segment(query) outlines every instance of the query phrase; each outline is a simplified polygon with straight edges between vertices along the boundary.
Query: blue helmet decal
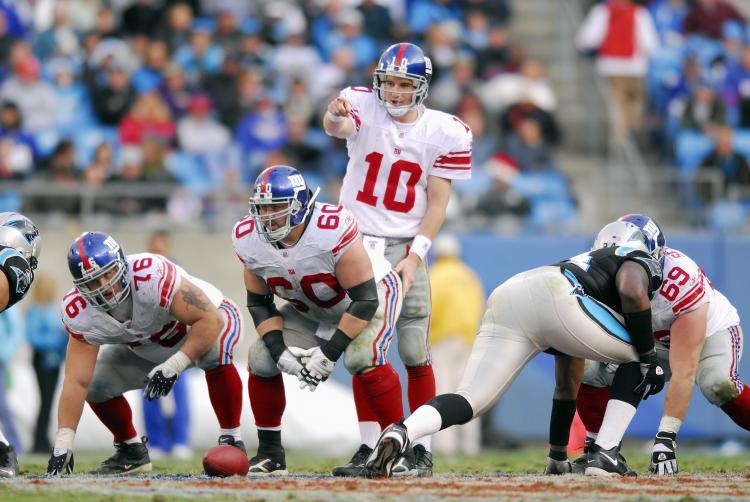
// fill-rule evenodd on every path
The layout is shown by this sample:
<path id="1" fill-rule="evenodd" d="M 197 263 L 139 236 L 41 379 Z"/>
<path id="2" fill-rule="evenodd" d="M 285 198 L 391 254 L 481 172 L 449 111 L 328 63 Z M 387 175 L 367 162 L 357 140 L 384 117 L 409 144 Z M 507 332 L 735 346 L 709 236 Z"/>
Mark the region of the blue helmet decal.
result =
<path id="1" fill-rule="evenodd" d="M 75 286 L 86 300 L 95 307 L 105 310 L 110 310 L 123 302 L 128 296 L 130 292 L 130 284 L 125 256 L 119 244 L 114 238 L 103 232 L 85 232 L 74 240 L 68 253 L 68 266 Z"/>
<path id="2" fill-rule="evenodd" d="M 399 43 L 391 46 L 384 51 L 379 60 L 374 73 L 373 88 L 378 98 L 390 114 L 396 116 L 401 116 L 413 108 L 422 104 L 427 97 L 429 85 L 432 75 L 432 64 L 430 58 L 426 56 L 419 46 L 408 43 Z M 391 76 L 410 79 L 414 85 L 412 90 L 406 90 L 391 88 L 386 89 L 386 76 Z M 395 104 L 386 98 L 386 92 L 393 96 L 404 94 L 411 98 L 410 102 L 406 103 Z"/>
<path id="3" fill-rule="evenodd" d="M 666 239 L 664 234 L 656 221 L 646 215 L 638 214 L 629 214 L 621 217 L 618 221 L 628 222 L 639 228 L 647 238 L 647 244 L 650 254 L 655 258 L 663 265 L 666 243 Z"/>

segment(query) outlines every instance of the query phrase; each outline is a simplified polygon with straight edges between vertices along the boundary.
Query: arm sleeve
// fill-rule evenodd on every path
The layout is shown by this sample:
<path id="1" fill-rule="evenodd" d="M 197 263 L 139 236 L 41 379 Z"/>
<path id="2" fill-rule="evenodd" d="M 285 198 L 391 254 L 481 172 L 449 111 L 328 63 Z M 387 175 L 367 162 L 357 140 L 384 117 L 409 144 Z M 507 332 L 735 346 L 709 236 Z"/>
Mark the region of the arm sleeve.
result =
<path id="1" fill-rule="evenodd" d="M 471 130 L 468 126 L 455 116 L 450 116 L 451 123 L 446 124 L 446 137 L 444 143 L 445 147 L 440 152 L 429 172 L 430 175 L 448 179 L 471 179 L 472 155 L 472 148 L 473 138 Z"/>
<path id="2" fill-rule="evenodd" d="M 19 301 L 25 296 L 29 289 L 33 280 L 33 273 L 28 262 L 21 253 L 12 248 L 5 248 L 0 251 L 0 270 L 7 276 L 9 291 L 9 300 L 6 309 L 10 307 Z"/>

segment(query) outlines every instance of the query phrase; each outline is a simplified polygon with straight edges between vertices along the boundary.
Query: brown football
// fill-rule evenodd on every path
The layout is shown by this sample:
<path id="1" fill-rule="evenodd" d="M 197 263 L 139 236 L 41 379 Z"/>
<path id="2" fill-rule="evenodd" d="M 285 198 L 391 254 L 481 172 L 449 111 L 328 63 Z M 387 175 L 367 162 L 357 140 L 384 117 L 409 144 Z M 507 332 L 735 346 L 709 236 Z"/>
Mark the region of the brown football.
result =
<path id="1" fill-rule="evenodd" d="M 203 457 L 203 465 L 205 473 L 211 476 L 226 477 L 235 475 L 239 475 L 243 476 L 247 475 L 249 468 L 249 462 L 247 456 L 239 448 L 229 445 L 218 445 L 208 450 Z"/>

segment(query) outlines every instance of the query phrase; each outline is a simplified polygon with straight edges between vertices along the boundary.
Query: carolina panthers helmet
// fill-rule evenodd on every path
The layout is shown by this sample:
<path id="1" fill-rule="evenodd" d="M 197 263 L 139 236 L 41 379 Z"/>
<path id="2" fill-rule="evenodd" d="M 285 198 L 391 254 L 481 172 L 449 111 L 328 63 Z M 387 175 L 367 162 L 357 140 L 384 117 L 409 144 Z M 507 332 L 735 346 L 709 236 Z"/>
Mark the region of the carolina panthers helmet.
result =
<path id="1" fill-rule="evenodd" d="M 111 310 L 125 301 L 130 293 L 130 285 L 127 261 L 120 245 L 112 236 L 102 232 L 85 232 L 75 239 L 70 248 L 68 255 L 68 265 L 75 286 L 86 300 L 95 307 L 107 311 Z M 105 278 L 104 283 L 100 278 Z"/>
<path id="2" fill-rule="evenodd" d="M 663 266 L 666 243 L 665 237 L 657 223 L 648 216 L 637 214 L 628 214 L 605 226 L 598 234 L 591 249 L 598 249 L 609 246 L 625 246 L 641 250 L 647 253 L 657 260 Z"/>
<path id="3" fill-rule="evenodd" d="M 0 215 L 0 245 L 14 249 L 22 254 L 29 263 L 32 270 L 37 267 L 41 246 L 41 238 L 37 226 L 28 218 L 16 212 L 2 212 Z"/>
<path id="4" fill-rule="evenodd" d="M 308 212 L 319 192 L 319 187 L 314 193 L 309 189 L 305 180 L 301 173 L 293 167 L 282 165 L 276 165 L 264 169 L 256 179 L 250 198 L 250 214 L 257 225 L 259 234 L 263 240 L 270 243 L 279 241 L 287 236 L 294 227 L 303 223 Z M 273 212 L 262 211 L 263 206 L 270 206 Z M 279 218 L 285 218 L 285 222 L 279 226 L 278 222 Z"/>
<path id="5" fill-rule="evenodd" d="M 432 64 L 430 58 L 426 56 L 421 48 L 416 45 L 408 43 L 399 43 L 390 46 L 383 53 L 374 72 L 373 83 L 372 87 L 381 102 L 391 116 L 402 116 L 415 107 L 421 105 L 427 96 L 429 85 L 432 75 Z M 414 89 L 408 91 L 388 89 L 388 92 L 411 95 L 411 103 L 399 106 L 394 106 L 385 100 L 384 82 L 387 75 L 411 79 L 414 83 Z"/>

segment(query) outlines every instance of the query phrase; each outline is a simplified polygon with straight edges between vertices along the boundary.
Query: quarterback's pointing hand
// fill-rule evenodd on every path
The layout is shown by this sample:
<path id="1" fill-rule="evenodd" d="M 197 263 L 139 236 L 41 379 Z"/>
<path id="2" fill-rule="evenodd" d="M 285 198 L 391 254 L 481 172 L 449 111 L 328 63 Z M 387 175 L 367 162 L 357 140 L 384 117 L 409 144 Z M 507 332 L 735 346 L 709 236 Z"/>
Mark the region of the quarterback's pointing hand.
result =
<path id="1" fill-rule="evenodd" d="M 327 110 L 330 114 L 336 117 L 344 117 L 348 116 L 352 108 L 348 100 L 342 97 L 337 97 L 329 103 Z"/>

